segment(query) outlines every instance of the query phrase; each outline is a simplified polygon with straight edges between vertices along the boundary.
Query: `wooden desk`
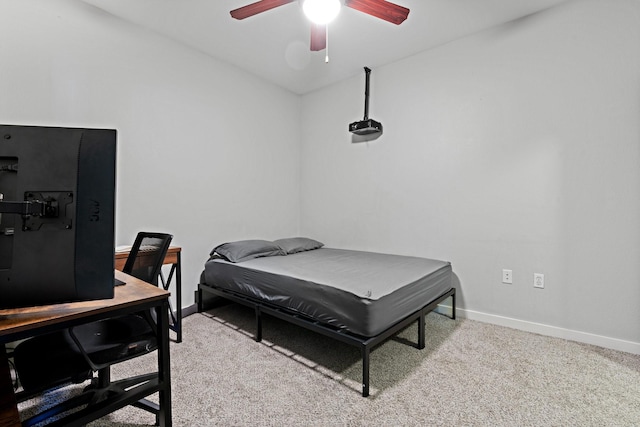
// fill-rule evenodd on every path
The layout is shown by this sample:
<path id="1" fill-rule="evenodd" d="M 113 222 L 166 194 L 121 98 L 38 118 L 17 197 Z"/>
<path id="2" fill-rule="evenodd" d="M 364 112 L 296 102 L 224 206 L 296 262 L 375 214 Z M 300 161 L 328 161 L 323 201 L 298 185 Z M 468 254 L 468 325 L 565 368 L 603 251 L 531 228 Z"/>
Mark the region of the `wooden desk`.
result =
<path id="1" fill-rule="evenodd" d="M 109 299 L 13 309 L 0 309 L 0 342 L 2 346 L 0 358 L 0 427 L 21 426 L 16 401 L 11 382 L 4 344 L 37 335 L 85 323 L 149 309 L 155 309 L 158 323 L 158 379 L 157 384 L 146 385 L 135 388 L 146 396 L 159 392 L 160 411 L 159 418 L 160 426 L 171 427 L 171 416 L 170 361 L 168 327 L 168 292 L 116 270 L 115 277 L 127 283 L 115 288 L 115 295 L 113 299 Z M 70 426 L 79 426 L 101 417 L 118 408 L 108 408 L 99 404 L 92 407 L 91 405 L 77 412 L 65 425 Z"/>
<path id="2" fill-rule="evenodd" d="M 176 332 L 176 342 L 180 343 L 182 340 L 182 317 L 181 284 L 181 247 L 174 246 L 170 246 L 164 259 L 163 264 L 172 266 L 166 281 L 161 271 L 160 278 L 164 289 L 168 291 L 175 273 L 175 284 L 176 308 L 175 313 L 170 304 L 170 329 Z M 115 269 L 121 271 L 124 267 L 130 251 L 119 251 L 115 252 Z"/>

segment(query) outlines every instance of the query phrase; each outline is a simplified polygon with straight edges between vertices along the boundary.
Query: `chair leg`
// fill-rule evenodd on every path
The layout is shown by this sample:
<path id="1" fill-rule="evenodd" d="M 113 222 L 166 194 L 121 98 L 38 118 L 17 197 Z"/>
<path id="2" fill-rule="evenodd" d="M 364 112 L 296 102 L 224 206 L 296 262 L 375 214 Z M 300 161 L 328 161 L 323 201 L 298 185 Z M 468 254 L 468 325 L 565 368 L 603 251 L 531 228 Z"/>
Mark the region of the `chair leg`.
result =
<path id="1" fill-rule="evenodd" d="M 106 367 L 98 371 L 98 376 L 92 380 L 91 384 L 84 389 L 84 393 L 90 393 L 91 397 L 89 401 L 90 404 L 94 404 L 104 399 L 105 392 L 108 388 L 111 382 L 110 368 Z"/>
<path id="2" fill-rule="evenodd" d="M 97 388 L 104 388 L 108 387 L 111 382 L 110 367 L 105 367 L 107 368 L 100 369 L 98 372 Z"/>

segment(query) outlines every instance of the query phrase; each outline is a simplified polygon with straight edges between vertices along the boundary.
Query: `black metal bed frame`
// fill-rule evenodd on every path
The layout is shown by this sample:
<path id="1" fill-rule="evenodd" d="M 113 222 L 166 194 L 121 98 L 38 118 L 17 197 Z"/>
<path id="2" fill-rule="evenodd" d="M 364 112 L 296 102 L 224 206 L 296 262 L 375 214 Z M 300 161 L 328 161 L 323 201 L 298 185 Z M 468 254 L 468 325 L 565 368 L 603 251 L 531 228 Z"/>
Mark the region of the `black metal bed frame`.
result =
<path id="1" fill-rule="evenodd" d="M 373 348 L 389 339 L 415 321 L 418 321 L 418 338 L 417 349 L 425 349 L 425 316 L 432 311 L 443 301 L 449 297 L 452 297 L 452 309 L 450 318 L 455 320 L 455 288 L 450 289 L 433 300 L 420 309 L 410 314 L 376 336 L 368 337 L 353 334 L 347 331 L 318 321 L 302 314 L 237 292 L 207 284 L 198 283 L 197 308 L 199 313 L 203 311 L 203 291 L 255 309 L 256 333 L 254 339 L 259 343 L 262 339 L 262 312 L 350 345 L 360 348 L 362 359 L 362 396 L 366 398 L 369 394 L 369 380 L 370 353 Z"/>

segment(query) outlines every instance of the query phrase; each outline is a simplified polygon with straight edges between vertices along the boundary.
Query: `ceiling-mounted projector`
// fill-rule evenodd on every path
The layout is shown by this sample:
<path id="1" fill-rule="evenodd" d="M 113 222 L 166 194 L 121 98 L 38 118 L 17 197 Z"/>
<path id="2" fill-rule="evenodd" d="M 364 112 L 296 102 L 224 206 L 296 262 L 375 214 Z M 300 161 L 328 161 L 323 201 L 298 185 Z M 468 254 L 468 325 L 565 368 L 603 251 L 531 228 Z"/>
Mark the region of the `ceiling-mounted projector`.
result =
<path id="1" fill-rule="evenodd" d="M 381 123 L 374 120 L 368 118 L 369 90 L 369 82 L 371 70 L 367 67 L 364 67 L 365 72 L 366 76 L 365 87 L 365 104 L 364 117 L 362 121 L 352 122 L 354 123 L 349 124 L 349 131 L 355 134 L 360 135 L 366 135 L 378 133 L 382 132 L 383 127 Z"/>

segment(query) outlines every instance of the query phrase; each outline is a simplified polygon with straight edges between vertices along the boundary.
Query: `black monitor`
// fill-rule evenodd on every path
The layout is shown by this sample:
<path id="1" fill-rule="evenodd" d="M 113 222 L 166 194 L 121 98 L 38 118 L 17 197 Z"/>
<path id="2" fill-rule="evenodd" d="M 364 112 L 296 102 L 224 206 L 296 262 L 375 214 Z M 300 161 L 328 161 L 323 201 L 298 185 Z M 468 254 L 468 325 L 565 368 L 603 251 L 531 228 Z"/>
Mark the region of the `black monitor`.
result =
<path id="1" fill-rule="evenodd" d="M 114 255 L 116 130 L 0 125 L 0 309 L 110 298 L 114 296 Z"/>

